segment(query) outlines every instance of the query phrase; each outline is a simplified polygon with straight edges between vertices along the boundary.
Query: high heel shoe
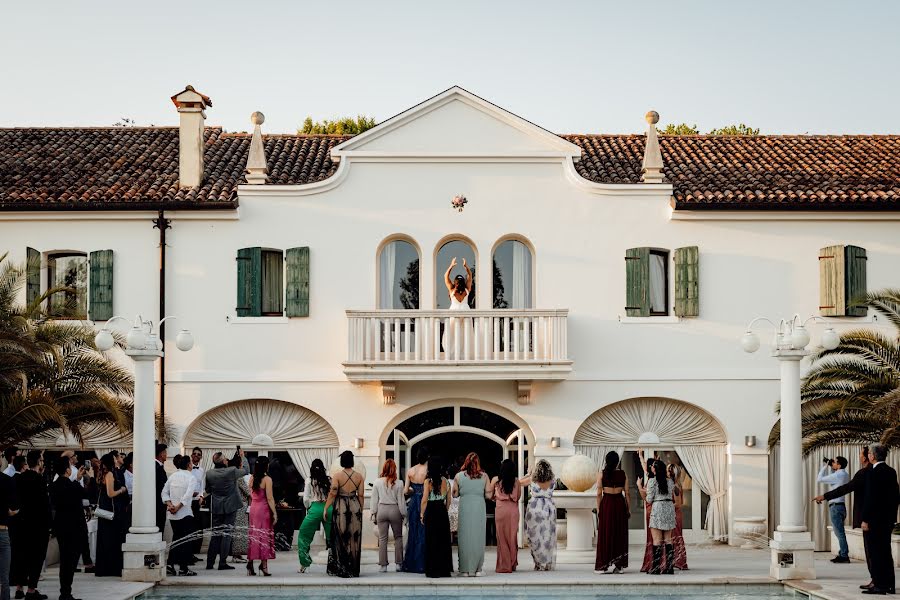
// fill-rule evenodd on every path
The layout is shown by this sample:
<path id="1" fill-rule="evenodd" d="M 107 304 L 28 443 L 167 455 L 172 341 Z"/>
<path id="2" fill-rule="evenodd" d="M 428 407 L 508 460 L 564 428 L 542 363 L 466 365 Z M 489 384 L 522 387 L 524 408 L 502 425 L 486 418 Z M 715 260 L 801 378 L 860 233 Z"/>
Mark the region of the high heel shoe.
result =
<path id="1" fill-rule="evenodd" d="M 260 572 L 263 576 L 268 577 L 272 575 L 268 572 L 267 568 L 260 566 L 259 570 Z"/>
<path id="2" fill-rule="evenodd" d="M 254 569 L 252 562 L 248 562 L 246 569 L 247 569 L 247 575 L 250 576 L 256 576 L 257 574 L 255 570 Z"/>

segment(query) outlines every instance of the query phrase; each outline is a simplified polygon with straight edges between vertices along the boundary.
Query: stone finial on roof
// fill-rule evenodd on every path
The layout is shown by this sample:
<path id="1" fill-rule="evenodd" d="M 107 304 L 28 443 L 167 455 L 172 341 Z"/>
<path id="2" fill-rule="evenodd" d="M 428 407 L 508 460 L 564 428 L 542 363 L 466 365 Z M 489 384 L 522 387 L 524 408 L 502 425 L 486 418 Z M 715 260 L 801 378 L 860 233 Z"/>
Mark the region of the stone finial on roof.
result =
<path id="1" fill-rule="evenodd" d="M 659 121 L 659 114 L 655 111 L 648 111 L 645 116 L 648 125 L 642 169 L 641 181 L 645 183 L 663 183 L 663 178 L 662 170 L 663 164 L 657 133 L 656 125 Z"/>
<path id="2" fill-rule="evenodd" d="M 264 146 L 261 133 L 261 125 L 264 121 L 264 116 L 262 112 L 257 111 L 251 114 L 251 122 L 254 126 L 254 130 L 252 135 L 246 170 L 246 179 L 248 184 L 254 184 L 259 185 L 264 184 L 268 181 L 267 170 L 267 165 Z"/>

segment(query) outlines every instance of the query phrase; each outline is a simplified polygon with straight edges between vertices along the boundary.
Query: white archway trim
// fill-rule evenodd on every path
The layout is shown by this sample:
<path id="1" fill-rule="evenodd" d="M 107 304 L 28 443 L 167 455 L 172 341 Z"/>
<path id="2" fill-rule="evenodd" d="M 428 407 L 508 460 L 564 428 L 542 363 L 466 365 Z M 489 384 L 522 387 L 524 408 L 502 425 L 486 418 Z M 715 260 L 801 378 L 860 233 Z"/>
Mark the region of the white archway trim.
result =
<path id="1" fill-rule="evenodd" d="M 659 444 L 675 446 L 706 444 L 723 445 L 727 443 L 727 437 L 721 425 L 707 412 L 687 403 L 666 398 L 636 398 L 615 403 L 598 410 L 588 417 L 576 431 L 574 445 L 630 446 L 655 434 Z"/>
<path id="2" fill-rule="evenodd" d="M 506 448 L 507 444 L 505 440 L 494 434 L 485 430 L 469 426 L 455 425 L 457 426 L 444 426 L 433 429 L 418 435 L 411 439 L 409 439 L 407 443 L 410 447 L 419 442 L 439 434 L 453 432 L 463 432 L 475 434 L 484 437 L 493 441 L 500 445 L 501 447 Z"/>
<path id="3" fill-rule="evenodd" d="M 266 448 L 320 448 L 337 447 L 339 442 L 335 431 L 322 417 L 310 410 L 289 402 L 267 399 L 256 399 L 231 402 L 211 410 L 198 417 L 187 430 L 184 440 L 185 447 L 217 448 L 241 446 L 247 448 L 254 448 L 254 439 L 263 433 L 271 443 Z"/>
<path id="4" fill-rule="evenodd" d="M 87 425 L 82 427 L 82 440 L 78 441 L 69 431 L 64 431 L 58 428 L 47 431 L 29 440 L 30 445 L 36 449 L 72 449 L 76 448 L 95 449 L 115 449 L 120 450 L 133 448 L 133 440 L 131 432 L 122 432 L 116 426 L 104 423 Z"/>

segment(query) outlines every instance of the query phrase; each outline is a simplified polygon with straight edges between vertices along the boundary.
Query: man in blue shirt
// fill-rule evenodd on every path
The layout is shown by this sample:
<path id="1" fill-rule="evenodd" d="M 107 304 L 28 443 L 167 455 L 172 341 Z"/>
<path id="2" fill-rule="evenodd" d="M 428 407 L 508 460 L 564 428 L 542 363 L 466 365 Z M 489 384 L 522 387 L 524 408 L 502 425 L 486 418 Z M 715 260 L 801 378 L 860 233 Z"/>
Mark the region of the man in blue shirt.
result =
<path id="1" fill-rule="evenodd" d="M 832 527 L 839 544 L 839 554 L 830 562 L 837 563 L 850 563 L 849 551 L 844 528 L 844 523 L 847 515 L 844 497 L 839 497 L 829 501 L 828 505 Z M 838 456 L 832 459 L 826 458 L 825 463 L 820 470 L 817 477 L 817 483 L 829 485 L 829 491 L 848 483 L 850 478 L 846 470 L 848 462 L 845 457 Z"/>

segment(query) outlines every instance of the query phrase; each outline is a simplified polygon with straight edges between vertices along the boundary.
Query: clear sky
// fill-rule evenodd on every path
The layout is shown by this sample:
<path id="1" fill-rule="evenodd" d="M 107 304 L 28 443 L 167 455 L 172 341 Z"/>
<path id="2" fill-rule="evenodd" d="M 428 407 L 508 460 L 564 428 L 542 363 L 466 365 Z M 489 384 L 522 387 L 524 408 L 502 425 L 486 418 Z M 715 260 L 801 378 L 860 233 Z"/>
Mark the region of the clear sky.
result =
<path id="1" fill-rule="evenodd" d="M 900 133 L 900 1 L 687 0 L 598 2 L 453 0 L 449 1 L 178 1 L 35 0 L 0 4 L 0 82 L 0 126 L 65 126 L 110 125 L 125 116 L 140 124 L 175 125 L 178 117 L 168 98 L 189 83 L 214 100 L 206 121 L 236 132 L 249 129 L 249 113 L 258 109 L 266 114 L 265 132 L 293 132 L 308 114 L 318 119 L 365 112 L 381 121 L 455 84 L 555 132 L 640 132 L 644 114 L 651 107 L 661 113 L 661 122 L 695 122 L 702 130 L 742 121 L 770 133 Z"/>

